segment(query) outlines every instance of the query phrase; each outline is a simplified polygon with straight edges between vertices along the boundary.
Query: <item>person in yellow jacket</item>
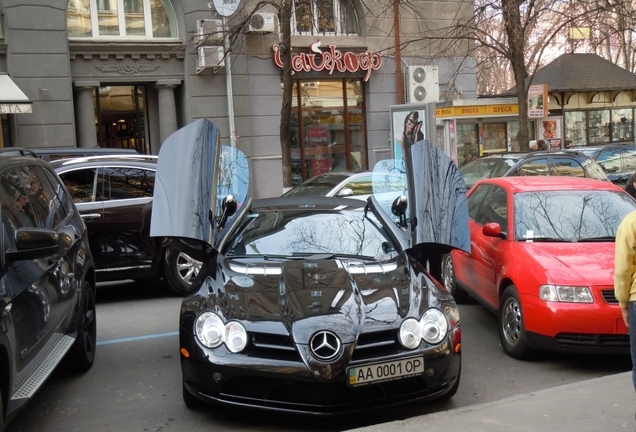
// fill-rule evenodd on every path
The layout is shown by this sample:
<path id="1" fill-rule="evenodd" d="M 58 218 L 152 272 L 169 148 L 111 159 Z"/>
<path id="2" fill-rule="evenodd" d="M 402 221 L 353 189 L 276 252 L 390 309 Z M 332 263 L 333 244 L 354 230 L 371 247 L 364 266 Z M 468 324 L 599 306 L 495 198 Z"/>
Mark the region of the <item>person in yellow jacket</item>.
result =
<path id="1" fill-rule="evenodd" d="M 615 296 L 619 303 L 621 310 L 623 319 L 630 335 L 630 349 L 632 364 L 632 379 L 636 390 L 636 278 L 636 211 L 633 211 L 622 219 L 616 234 L 615 247 L 615 261 L 614 288 Z"/>

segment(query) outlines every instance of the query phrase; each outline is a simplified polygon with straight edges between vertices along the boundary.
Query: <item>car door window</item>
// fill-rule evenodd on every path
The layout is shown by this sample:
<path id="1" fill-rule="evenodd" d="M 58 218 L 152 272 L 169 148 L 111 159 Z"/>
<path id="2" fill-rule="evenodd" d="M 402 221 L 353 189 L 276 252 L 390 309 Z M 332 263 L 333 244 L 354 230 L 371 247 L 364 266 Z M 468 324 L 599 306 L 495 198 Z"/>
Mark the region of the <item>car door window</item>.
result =
<path id="1" fill-rule="evenodd" d="M 484 185 L 482 184 L 477 187 L 470 195 L 467 199 L 468 209 L 470 219 L 476 220 L 478 215 L 479 209 L 485 198 L 491 191 L 493 186 L 489 185 Z"/>
<path id="2" fill-rule="evenodd" d="M 623 164 L 623 172 L 628 173 L 633 173 L 636 169 L 636 148 L 630 148 L 624 150 L 622 154 Z"/>
<path id="3" fill-rule="evenodd" d="M 353 193 L 353 196 L 365 195 L 369 195 L 373 194 L 373 188 L 372 175 L 359 177 L 346 184 L 344 187 L 347 187 L 351 189 Z"/>
<path id="4" fill-rule="evenodd" d="M 475 221 L 481 225 L 491 222 L 498 223 L 501 227 L 502 232 L 507 232 L 508 204 L 506 191 L 500 187 L 494 186 L 488 195 L 484 199 L 483 203 L 476 215 Z"/>
<path id="5" fill-rule="evenodd" d="M 25 227 L 38 227 L 37 219 L 32 206 L 29 195 L 23 187 L 20 175 L 17 173 L 16 168 L 3 173 L 0 176 L 0 200 L 2 204 L 1 216 L 3 225 L 5 230 L 5 249 L 15 249 L 15 231 L 20 228 Z"/>
<path id="6" fill-rule="evenodd" d="M 621 163 L 621 149 L 609 149 L 603 151 L 596 159 L 599 164 L 606 173 L 618 173 L 622 170 Z"/>
<path id="7" fill-rule="evenodd" d="M 102 189 L 96 188 L 95 180 L 96 174 L 96 169 L 92 168 L 93 169 L 83 169 L 70 171 L 59 174 L 71 196 L 75 203 L 79 203 L 97 201 L 102 201 L 100 190 Z"/>
<path id="8" fill-rule="evenodd" d="M 551 175 L 564 176 L 568 176 L 585 177 L 585 173 L 583 168 L 581 164 L 575 159 L 569 158 L 564 158 L 555 157 L 553 160 L 553 167 Z"/>
<path id="9" fill-rule="evenodd" d="M 29 167 L 30 175 L 28 179 L 29 183 L 26 188 L 30 195 L 36 213 L 41 214 L 42 218 L 40 222 L 41 227 L 54 230 L 58 228 L 66 218 L 67 214 L 57 193 L 45 174 L 45 169 L 37 166 Z"/>
<path id="10" fill-rule="evenodd" d="M 123 167 L 108 167 L 104 169 L 104 178 L 107 184 L 106 195 L 106 200 L 113 200 L 152 197 L 154 188 L 155 171 L 147 169 Z"/>
<path id="11" fill-rule="evenodd" d="M 550 173 L 547 157 L 543 159 L 535 159 L 528 161 L 524 162 L 518 169 L 514 175 L 521 176 L 540 176 L 549 175 Z"/>

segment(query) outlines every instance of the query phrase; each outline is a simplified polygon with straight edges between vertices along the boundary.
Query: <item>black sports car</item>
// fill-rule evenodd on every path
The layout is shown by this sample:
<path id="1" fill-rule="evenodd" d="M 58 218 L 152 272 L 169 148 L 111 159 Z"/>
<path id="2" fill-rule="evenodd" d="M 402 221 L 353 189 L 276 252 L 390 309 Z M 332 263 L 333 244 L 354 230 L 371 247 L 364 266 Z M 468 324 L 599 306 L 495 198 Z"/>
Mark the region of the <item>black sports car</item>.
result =
<path id="1" fill-rule="evenodd" d="M 382 161 L 376 169 L 373 195 L 366 201 L 340 198 L 285 197 L 252 201 L 247 195 L 249 179 L 246 158 L 238 149 L 220 146 L 218 129 L 205 118 L 184 127 L 165 141 L 159 156 L 150 236 L 167 237 L 204 264 L 180 308 L 180 343 L 184 403 L 193 407 L 203 401 L 317 415 L 328 415 L 360 411 L 412 401 L 453 397 L 459 385 L 461 366 L 461 335 L 459 314 L 453 298 L 426 270 L 427 263 L 438 270 L 438 257 L 456 247 L 469 251 L 468 220 L 464 182 L 458 169 L 436 146 L 421 141 L 407 150 L 406 161 Z M 409 185 L 404 195 L 395 192 L 396 180 Z"/>

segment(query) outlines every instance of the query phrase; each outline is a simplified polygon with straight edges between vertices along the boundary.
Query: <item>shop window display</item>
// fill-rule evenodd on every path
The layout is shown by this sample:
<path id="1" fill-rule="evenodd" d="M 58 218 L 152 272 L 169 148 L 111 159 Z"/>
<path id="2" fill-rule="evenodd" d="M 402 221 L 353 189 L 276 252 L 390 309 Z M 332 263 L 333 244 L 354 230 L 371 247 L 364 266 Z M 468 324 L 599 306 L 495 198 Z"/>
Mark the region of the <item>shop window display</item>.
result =
<path id="1" fill-rule="evenodd" d="M 457 152 L 458 164 L 460 167 L 479 157 L 478 132 L 477 124 L 471 123 L 467 124 L 457 123 L 456 127 L 457 141 Z"/>

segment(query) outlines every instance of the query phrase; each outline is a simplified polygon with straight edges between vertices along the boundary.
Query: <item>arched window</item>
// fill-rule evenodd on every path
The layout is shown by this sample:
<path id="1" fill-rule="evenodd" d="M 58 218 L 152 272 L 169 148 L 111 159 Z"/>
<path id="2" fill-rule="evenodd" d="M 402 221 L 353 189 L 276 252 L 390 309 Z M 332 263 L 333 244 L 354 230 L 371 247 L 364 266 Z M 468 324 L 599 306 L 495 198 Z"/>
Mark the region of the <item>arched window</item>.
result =
<path id="1" fill-rule="evenodd" d="M 358 35 L 358 19 L 353 5 L 351 0 L 294 0 L 292 15 L 292 33 L 296 35 L 303 35 L 326 36 Z"/>
<path id="2" fill-rule="evenodd" d="M 172 6 L 168 0 L 69 0 L 67 16 L 68 33 L 70 38 L 124 38 L 128 39 L 145 38 L 178 38 L 177 27 L 174 13 Z"/>

